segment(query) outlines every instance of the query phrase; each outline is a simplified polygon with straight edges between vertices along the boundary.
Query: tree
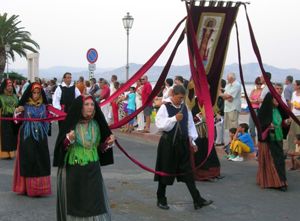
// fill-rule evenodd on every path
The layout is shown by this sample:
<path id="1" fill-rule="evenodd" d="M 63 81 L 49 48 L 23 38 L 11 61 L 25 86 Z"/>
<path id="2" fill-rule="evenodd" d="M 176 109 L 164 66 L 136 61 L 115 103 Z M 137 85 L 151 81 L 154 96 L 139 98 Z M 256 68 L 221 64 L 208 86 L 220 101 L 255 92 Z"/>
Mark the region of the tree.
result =
<path id="1" fill-rule="evenodd" d="M 17 54 L 21 57 L 26 57 L 26 52 L 29 51 L 37 53 L 37 49 L 39 49 L 39 45 L 35 41 L 31 39 L 31 35 L 30 32 L 24 30 L 24 27 L 17 27 L 22 22 L 18 20 L 19 15 L 13 15 L 10 17 L 8 17 L 7 13 L 2 14 L 4 15 L 0 14 L 0 74 L 3 74 L 6 64 L 7 59 L 6 56 L 14 61 L 15 61 L 15 54 Z M 5 47 L 6 43 L 10 45 L 10 50 L 6 54 Z"/>

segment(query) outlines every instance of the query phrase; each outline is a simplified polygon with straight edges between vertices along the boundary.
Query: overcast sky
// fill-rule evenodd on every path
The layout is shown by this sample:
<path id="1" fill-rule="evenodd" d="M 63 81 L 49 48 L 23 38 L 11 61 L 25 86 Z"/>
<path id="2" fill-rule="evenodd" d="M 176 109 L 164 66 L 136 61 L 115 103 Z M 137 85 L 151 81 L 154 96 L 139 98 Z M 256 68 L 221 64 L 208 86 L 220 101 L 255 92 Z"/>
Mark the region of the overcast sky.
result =
<path id="1" fill-rule="evenodd" d="M 83 1 L 71 0 L 0 0 L 1 5 L 0 14 L 6 12 L 10 15 L 15 14 L 20 16 L 21 24 L 32 34 L 32 38 L 40 44 L 40 68 L 46 68 L 54 66 L 64 66 L 83 67 L 87 66 L 86 51 L 92 47 L 98 50 L 99 56 L 97 67 L 105 68 L 118 67 L 126 64 L 126 33 L 123 27 L 122 19 L 128 11 L 134 18 L 133 27 L 130 31 L 130 62 L 144 64 L 163 43 L 177 24 L 186 14 L 184 2 L 180 0 L 105 0 L 87 0 Z M 248 11 L 264 63 L 283 68 L 300 68 L 299 54 L 300 50 L 300 37 L 299 18 L 300 0 L 283 1 L 277 0 L 252 0 L 248 7 Z M 243 63 L 256 62 L 249 37 L 249 33 L 245 20 L 245 9 L 241 6 L 237 20 L 239 27 Z M 226 64 L 237 63 L 237 55 L 234 29 L 233 29 Z M 188 63 L 186 44 L 184 41 L 178 52 L 173 64 L 178 65 L 183 65 Z M 158 61 L 155 65 L 164 65 L 169 54 L 174 45 L 175 38 L 170 47 Z M 17 61 L 10 65 L 15 68 L 27 68 L 26 60 L 17 57 Z"/>

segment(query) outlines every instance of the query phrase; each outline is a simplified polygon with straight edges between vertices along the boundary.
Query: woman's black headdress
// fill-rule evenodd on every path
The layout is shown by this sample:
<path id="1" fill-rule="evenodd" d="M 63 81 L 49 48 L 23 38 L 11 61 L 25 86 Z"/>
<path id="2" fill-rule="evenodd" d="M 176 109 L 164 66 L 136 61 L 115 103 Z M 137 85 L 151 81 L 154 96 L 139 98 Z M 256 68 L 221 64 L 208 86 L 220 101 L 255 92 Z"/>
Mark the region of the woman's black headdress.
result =
<path id="1" fill-rule="evenodd" d="M 32 87 L 35 85 L 33 84 L 37 84 L 39 85 L 41 89 L 41 93 L 43 101 L 44 104 L 48 104 L 47 98 L 45 93 L 42 87 L 39 83 L 35 82 L 36 83 L 31 83 L 26 89 L 23 94 L 19 102 L 19 106 L 24 106 L 29 100 L 29 98 L 32 98 Z"/>
<path id="2" fill-rule="evenodd" d="M 63 145 L 67 132 L 68 134 L 71 130 L 75 130 L 76 125 L 78 124 L 80 120 L 84 119 L 82 115 L 83 102 L 84 98 L 83 96 L 78 96 L 73 102 L 70 108 L 66 118 L 63 122 L 62 126 L 60 130 L 56 141 L 54 153 L 54 161 L 52 165 L 62 167 L 64 163 L 64 160 L 66 152 Z M 101 165 L 113 164 L 113 154 L 112 149 L 107 150 L 106 152 L 102 153 L 100 147 L 112 133 L 99 106 L 95 100 L 91 97 L 94 103 L 95 107 L 95 114 L 93 118 L 98 124 L 100 130 L 101 136 L 100 145 L 99 143 L 98 151 Z"/>
<path id="3" fill-rule="evenodd" d="M 8 79 L 4 79 L 1 84 L 0 87 L 0 94 L 4 94 L 4 91 L 7 86 L 7 82 L 10 81 L 11 81 L 11 84 L 12 82 L 12 80 Z M 13 85 L 13 83 L 12 85 L 13 87 L 13 93 L 16 94 L 16 91 Z"/>

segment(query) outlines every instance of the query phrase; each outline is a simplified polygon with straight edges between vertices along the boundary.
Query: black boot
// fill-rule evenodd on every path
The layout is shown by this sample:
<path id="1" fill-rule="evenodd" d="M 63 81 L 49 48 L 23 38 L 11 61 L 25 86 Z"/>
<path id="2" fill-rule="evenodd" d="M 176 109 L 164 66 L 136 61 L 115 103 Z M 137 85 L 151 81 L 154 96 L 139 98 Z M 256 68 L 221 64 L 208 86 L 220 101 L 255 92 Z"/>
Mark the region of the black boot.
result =
<path id="1" fill-rule="evenodd" d="M 160 209 L 168 210 L 169 208 L 168 204 L 167 203 L 167 198 L 165 197 L 161 198 L 158 198 L 157 201 L 157 207 L 162 208 Z"/>
<path id="2" fill-rule="evenodd" d="M 198 202 L 194 202 L 194 208 L 195 210 L 200 209 L 205 206 L 207 206 L 213 203 L 213 201 L 211 200 L 206 200 L 202 198 L 201 199 L 201 200 L 196 201 Z"/>

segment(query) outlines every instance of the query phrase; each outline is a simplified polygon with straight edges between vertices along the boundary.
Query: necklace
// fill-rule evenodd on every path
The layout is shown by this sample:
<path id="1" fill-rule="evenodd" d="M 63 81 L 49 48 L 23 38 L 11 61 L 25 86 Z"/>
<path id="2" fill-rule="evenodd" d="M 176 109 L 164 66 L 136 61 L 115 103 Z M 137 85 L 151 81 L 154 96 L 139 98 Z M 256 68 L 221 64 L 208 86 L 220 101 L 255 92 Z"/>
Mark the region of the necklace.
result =
<path id="1" fill-rule="evenodd" d="M 82 142 L 82 146 L 87 149 L 91 148 L 93 144 L 93 140 L 95 133 L 94 127 L 92 126 L 92 122 L 90 121 L 87 123 L 80 123 L 79 126 L 79 130 L 80 138 Z"/>

